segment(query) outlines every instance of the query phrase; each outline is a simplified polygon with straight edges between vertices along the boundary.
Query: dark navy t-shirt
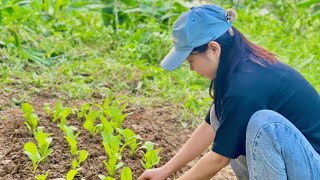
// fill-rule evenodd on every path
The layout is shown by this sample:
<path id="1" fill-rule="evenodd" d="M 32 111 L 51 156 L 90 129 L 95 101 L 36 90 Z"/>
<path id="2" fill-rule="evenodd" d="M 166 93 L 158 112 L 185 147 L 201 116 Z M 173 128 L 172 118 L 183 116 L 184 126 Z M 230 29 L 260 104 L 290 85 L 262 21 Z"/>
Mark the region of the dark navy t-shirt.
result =
<path id="1" fill-rule="evenodd" d="M 315 89 L 302 75 L 292 68 L 284 63 L 278 62 L 274 64 L 270 64 L 263 60 L 259 60 L 259 64 L 250 60 L 241 63 L 232 74 L 226 92 L 223 97 L 222 102 L 222 109 L 219 127 L 218 127 L 212 148 L 213 151 L 228 158 L 234 159 L 241 155 L 245 155 L 245 149 L 246 129 L 250 118 L 257 110 L 267 109 L 275 111 L 281 114 L 297 127 L 308 140 L 317 152 L 320 154 L 320 97 L 318 93 Z M 206 122 L 210 124 L 210 110 L 206 118 Z"/>

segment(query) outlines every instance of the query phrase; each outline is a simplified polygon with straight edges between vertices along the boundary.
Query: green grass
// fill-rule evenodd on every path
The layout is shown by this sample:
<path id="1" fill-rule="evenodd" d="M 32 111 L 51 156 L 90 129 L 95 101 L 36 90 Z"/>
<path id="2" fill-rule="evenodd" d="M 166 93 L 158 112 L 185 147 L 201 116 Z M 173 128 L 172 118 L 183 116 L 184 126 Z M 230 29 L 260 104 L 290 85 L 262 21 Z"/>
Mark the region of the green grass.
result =
<path id="1" fill-rule="evenodd" d="M 98 97 L 105 97 L 109 95 L 118 96 L 125 95 L 131 103 L 147 106 L 157 105 L 169 102 L 181 109 L 181 118 L 183 125 L 196 124 L 202 120 L 212 101 L 208 93 L 209 81 L 189 71 L 187 63 L 174 72 L 166 72 L 160 68 L 159 63 L 172 46 L 170 28 L 176 17 L 187 8 L 185 6 L 164 1 L 157 0 L 153 2 L 160 7 L 171 7 L 170 12 L 166 14 L 166 8 L 157 8 L 158 12 L 153 12 L 149 1 L 141 1 L 139 7 L 146 6 L 141 13 L 132 13 L 127 17 L 122 17 L 125 21 L 121 24 L 105 26 L 100 9 L 85 4 L 76 6 L 74 1 L 69 1 L 51 13 L 43 11 L 41 2 L 36 1 L 32 4 L 21 6 L 8 3 L 1 8 L 0 41 L 0 87 L 4 93 L 13 95 L 20 102 L 26 102 L 30 96 L 46 92 L 59 99 L 66 99 L 79 98 L 88 99 Z M 232 6 L 237 9 L 239 19 L 233 24 L 252 41 L 279 55 L 281 60 L 291 65 L 304 75 L 320 93 L 320 65 L 319 42 L 320 36 L 317 32 L 320 24 L 320 19 L 310 16 L 312 9 L 298 9 L 293 1 L 266 1 L 260 0 L 256 2 L 248 1 Z M 231 1 L 214 1 L 228 9 Z M 133 9 L 135 5 L 121 4 L 120 10 Z M 104 6 L 100 1 L 94 1 L 90 4 L 97 4 Z M 268 10 L 268 14 L 262 14 Z M 170 15 L 168 19 L 166 15 Z"/>

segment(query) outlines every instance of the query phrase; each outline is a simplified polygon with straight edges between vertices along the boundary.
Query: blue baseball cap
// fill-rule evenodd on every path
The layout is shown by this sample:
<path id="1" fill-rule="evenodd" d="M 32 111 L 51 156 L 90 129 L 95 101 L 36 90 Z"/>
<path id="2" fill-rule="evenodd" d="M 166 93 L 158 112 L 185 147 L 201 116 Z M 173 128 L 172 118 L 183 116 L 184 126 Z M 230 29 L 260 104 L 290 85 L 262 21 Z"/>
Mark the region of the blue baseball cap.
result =
<path id="1" fill-rule="evenodd" d="M 168 71 L 171 71 L 179 67 L 186 59 L 190 54 L 194 48 L 198 47 L 218 38 L 224 34 L 232 26 L 232 22 L 224 9 L 218 6 L 214 5 L 201 5 L 203 6 L 193 7 L 188 10 L 188 11 L 183 13 L 175 22 L 172 29 L 172 41 L 174 42 L 174 46 L 166 56 L 161 62 L 161 67 Z"/>

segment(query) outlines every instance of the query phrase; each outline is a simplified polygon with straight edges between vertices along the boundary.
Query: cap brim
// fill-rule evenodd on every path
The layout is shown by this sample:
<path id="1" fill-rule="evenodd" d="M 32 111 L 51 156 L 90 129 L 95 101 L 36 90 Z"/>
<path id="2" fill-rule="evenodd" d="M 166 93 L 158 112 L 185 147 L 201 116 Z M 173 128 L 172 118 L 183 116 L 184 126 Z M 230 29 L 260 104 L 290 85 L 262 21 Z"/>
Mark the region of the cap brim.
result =
<path id="1" fill-rule="evenodd" d="M 186 59 L 190 54 L 192 51 L 192 49 L 188 50 L 182 50 L 184 51 L 178 50 L 176 50 L 174 46 L 161 62 L 161 67 L 166 70 L 169 71 L 171 71 L 179 67 Z"/>

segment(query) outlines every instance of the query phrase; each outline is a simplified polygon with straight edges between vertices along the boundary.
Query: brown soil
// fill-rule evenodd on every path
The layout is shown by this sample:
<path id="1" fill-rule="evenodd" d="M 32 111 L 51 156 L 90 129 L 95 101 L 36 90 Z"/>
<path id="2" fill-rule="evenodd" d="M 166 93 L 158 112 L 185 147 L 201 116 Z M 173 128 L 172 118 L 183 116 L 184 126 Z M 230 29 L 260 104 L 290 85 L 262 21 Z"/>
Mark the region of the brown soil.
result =
<path id="1" fill-rule="evenodd" d="M 146 109 L 139 107 L 128 107 L 125 111 L 129 114 L 124 122 L 124 126 L 133 130 L 142 137 L 143 141 L 149 140 L 156 143 L 156 148 L 161 148 L 160 154 L 161 161 L 158 167 L 166 163 L 179 149 L 192 133 L 193 128 L 184 129 L 179 122 L 179 115 L 175 114 L 173 107 L 167 104 L 154 107 L 151 109 Z M 0 111 L 0 179 L 7 180 L 25 180 L 34 179 L 34 174 L 30 169 L 32 166 L 31 162 L 23 152 L 23 144 L 28 141 L 34 142 L 33 135 L 25 128 L 23 114 L 19 107 L 15 107 Z M 29 99 L 40 119 L 39 126 L 43 126 L 45 132 L 52 133 L 53 141 L 51 145 L 53 152 L 44 163 L 40 163 L 38 168 L 35 174 L 42 174 L 49 170 L 49 174 L 48 179 L 64 178 L 71 166 L 72 157 L 69 152 L 69 148 L 67 143 L 61 130 L 57 127 L 57 123 L 53 123 L 46 115 L 42 109 L 44 103 L 49 103 L 52 107 L 55 100 L 48 97 L 38 96 L 33 98 Z M 107 175 L 107 170 L 102 161 L 107 159 L 107 156 L 102 145 L 102 140 L 99 134 L 93 137 L 82 127 L 82 122 L 77 120 L 75 116 L 71 116 L 68 120 L 68 123 L 77 127 L 82 131 L 78 138 L 78 150 L 85 149 L 89 154 L 88 158 L 81 166 L 82 168 L 75 179 L 85 178 L 87 180 L 94 180 L 99 179 L 96 175 L 101 174 Z M 131 158 L 127 149 L 122 154 L 124 163 L 132 169 L 134 175 L 133 179 L 137 179 L 143 170 L 140 160 L 143 155 L 139 152 L 135 158 Z M 229 166 L 220 171 L 213 179 L 236 179 Z M 180 171 L 175 174 L 175 177 L 179 177 L 182 173 L 191 168 L 194 161 Z M 69 105 L 74 105 L 79 106 L 82 102 L 68 102 Z M 1 103 L 8 102 L 11 100 L 2 98 Z M 168 179 L 174 179 L 173 175 L 172 177 Z"/>

